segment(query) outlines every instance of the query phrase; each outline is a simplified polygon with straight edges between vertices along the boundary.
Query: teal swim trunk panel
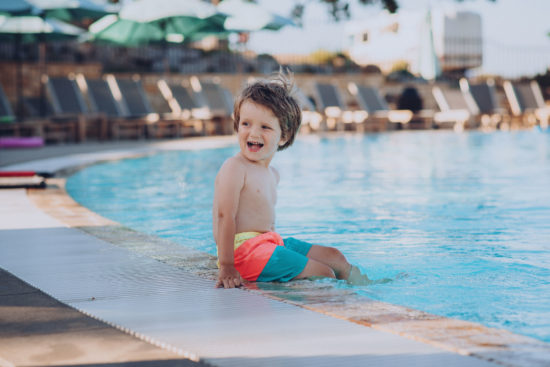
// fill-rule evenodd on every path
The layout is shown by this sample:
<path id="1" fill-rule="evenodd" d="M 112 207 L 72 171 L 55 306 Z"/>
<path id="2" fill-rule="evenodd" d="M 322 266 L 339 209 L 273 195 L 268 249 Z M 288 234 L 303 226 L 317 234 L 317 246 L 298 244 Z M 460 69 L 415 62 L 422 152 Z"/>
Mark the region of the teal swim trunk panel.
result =
<path id="1" fill-rule="evenodd" d="M 307 242 L 303 241 L 302 241 L 292 237 L 290 237 L 283 240 L 284 244 L 285 247 L 289 249 L 299 253 L 305 256 L 307 256 L 307 254 L 310 250 L 312 246 L 313 245 Z"/>
<path id="2" fill-rule="evenodd" d="M 291 280 L 301 273 L 309 260 L 306 256 L 312 245 L 306 242 L 291 238 L 283 239 L 284 246 L 277 246 L 271 256 L 268 262 L 257 279 L 256 281 L 263 282 L 273 282 L 271 281 L 287 282 Z"/>

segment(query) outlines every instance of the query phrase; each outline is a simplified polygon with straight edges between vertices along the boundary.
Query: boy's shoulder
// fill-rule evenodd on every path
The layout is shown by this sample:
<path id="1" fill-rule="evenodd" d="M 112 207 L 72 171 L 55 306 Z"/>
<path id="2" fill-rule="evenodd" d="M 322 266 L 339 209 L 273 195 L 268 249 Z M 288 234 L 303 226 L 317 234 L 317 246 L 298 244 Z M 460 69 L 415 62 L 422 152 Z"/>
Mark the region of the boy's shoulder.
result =
<path id="1" fill-rule="evenodd" d="M 222 167 L 227 166 L 234 168 L 242 167 L 243 168 L 245 167 L 246 163 L 238 153 L 226 159 Z"/>
<path id="2" fill-rule="evenodd" d="M 246 169 L 246 162 L 237 154 L 226 159 L 224 163 L 222 165 L 219 171 L 219 175 L 223 173 L 229 173 L 233 175 L 236 174 L 240 173 L 244 173 Z"/>

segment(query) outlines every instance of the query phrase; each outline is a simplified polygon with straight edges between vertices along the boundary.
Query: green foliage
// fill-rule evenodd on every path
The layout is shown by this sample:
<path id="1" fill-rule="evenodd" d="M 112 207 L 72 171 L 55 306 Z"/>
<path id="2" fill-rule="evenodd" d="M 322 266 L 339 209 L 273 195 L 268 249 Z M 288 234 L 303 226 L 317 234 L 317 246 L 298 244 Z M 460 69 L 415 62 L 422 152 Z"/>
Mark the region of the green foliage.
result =
<path id="1" fill-rule="evenodd" d="M 397 61 L 392 65 L 390 73 L 391 72 L 396 72 L 405 71 L 409 71 L 409 65 L 407 61 L 403 60 L 398 60 L 400 61 Z"/>
<path id="2" fill-rule="evenodd" d="M 382 3 L 383 8 L 387 10 L 391 13 L 396 13 L 399 7 L 399 6 L 396 0 L 359 0 L 359 2 L 363 4 L 367 4 Z"/>
<path id="3" fill-rule="evenodd" d="M 310 59 L 313 64 L 319 64 L 317 65 L 333 63 L 331 62 L 337 57 L 337 53 L 332 52 L 322 49 L 320 49 L 315 51 L 310 54 Z"/>

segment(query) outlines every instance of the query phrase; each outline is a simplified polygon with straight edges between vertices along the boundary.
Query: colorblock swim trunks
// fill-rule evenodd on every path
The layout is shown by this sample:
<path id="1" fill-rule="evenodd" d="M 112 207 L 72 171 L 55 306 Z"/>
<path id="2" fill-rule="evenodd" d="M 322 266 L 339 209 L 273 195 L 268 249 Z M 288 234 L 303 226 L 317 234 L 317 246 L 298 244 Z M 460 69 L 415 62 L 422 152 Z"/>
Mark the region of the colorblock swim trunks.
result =
<path id="1" fill-rule="evenodd" d="M 278 281 L 285 282 L 291 280 L 302 272 L 308 261 L 307 255 L 312 245 L 306 242 L 292 238 L 282 239 L 280 235 L 274 232 L 259 233 L 257 232 L 245 232 L 239 233 L 235 236 L 235 250 L 234 254 L 235 262 L 235 266 L 243 278 L 249 281 L 259 281 L 263 282 Z"/>

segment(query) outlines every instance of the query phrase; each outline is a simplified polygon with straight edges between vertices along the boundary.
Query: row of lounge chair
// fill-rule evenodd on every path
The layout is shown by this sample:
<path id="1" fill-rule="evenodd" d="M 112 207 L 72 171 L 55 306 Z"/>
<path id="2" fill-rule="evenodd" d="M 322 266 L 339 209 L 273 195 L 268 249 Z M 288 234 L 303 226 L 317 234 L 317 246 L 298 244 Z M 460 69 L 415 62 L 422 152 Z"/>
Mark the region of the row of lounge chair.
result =
<path id="1" fill-rule="evenodd" d="M 509 128 L 512 123 L 528 127 L 539 124 L 543 128 L 547 128 L 550 115 L 550 106 L 545 103 L 540 87 L 536 81 L 521 83 L 506 81 L 502 84 L 509 108 L 503 108 L 494 82 L 490 80 L 482 83 L 471 83 L 463 77 L 459 83 L 460 89 L 446 88 L 436 85 L 432 89 L 433 96 L 439 111 L 423 109 L 413 111 L 409 109 L 392 110 L 376 88 L 355 83 L 348 83 L 348 91 L 356 100 L 358 108 L 351 109 L 343 101 L 342 93 L 335 84 L 325 83 L 316 83 L 318 109 L 325 117 L 317 120 L 326 122 L 329 128 L 345 128 L 348 123 L 365 130 L 381 131 L 398 127 L 419 128 L 453 128 L 458 131 L 467 128 L 493 129 L 500 128 Z"/>
<path id="2" fill-rule="evenodd" d="M 33 99 L 27 98 L 22 101 L 28 117 L 22 122 L 15 122 L 15 115 L 0 85 L 1 114 L 4 120 L 0 124 L 0 134 L 17 136 L 32 135 L 42 136 L 46 141 L 82 141 L 92 137 L 98 140 L 129 138 L 147 138 L 180 137 L 186 135 L 227 134 L 231 132 L 231 117 L 233 105 L 231 93 L 219 83 L 201 80 L 195 77 L 191 78 L 189 85 L 167 83 L 164 79 L 158 81 L 158 94 L 163 96 L 160 108 L 155 109 L 139 78 L 118 78 L 113 75 L 106 75 L 101 78 L 91 79 L 80 74 L 67 77 L 49 77 L 45 81 L 47 99 Z"/>
<path id="3" fill-rule="evenodd" d="M 45 80 L 47 99 L 26 99 L 22 101 L 29 117 L 23 122 L 16 122 L 13 111 L 0 85 L 0 135 L 23 136 L 27 135 L 40 136 L 49 141 L 83 141 L 89 138 L 101 140 L 127 138 L 154 138 L 220 134 L 231 134 L 233 99 L 232 93 L 218 82 L 202 79 L 194 76 L 179 83 L 158 80 L 155 93 L 158 98 L 154 109 L 150 97 L 139 78 L 121 78 L 109 75 L 94 79 L 79 74 L 66 77 L 50 77 Z M 383 131 L 396 128 L 442 128 L 449 127 L 458 130 L 469 128 L 493 129 L 508 126 L 514 120 L 523 125 L 547 127 L 550 115 L 550 107 L 545 104 L 539 85 L 534 81 L 527 83 L 503 82 L 503 91 L 508 102 L 508 109 L 501 106 L 494 82 L 472 83 L 462 78 L 459 89 L 445 88 L 435 85 L 432 90 L 439 111 L 427 109 L 391 109 L 377 88 L 352 82 L 347 85 L 348 93 L 355 101 L 353 109 L 347 104 L 339 87 L 333 83 L 314 83 L 312 95 L 308 96 L 298 88 L 297 95 L 303 110 L 303 127 L 310 130 L 340 130 Z"/>

